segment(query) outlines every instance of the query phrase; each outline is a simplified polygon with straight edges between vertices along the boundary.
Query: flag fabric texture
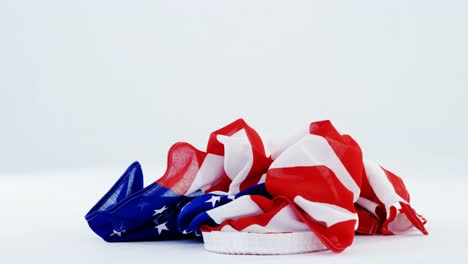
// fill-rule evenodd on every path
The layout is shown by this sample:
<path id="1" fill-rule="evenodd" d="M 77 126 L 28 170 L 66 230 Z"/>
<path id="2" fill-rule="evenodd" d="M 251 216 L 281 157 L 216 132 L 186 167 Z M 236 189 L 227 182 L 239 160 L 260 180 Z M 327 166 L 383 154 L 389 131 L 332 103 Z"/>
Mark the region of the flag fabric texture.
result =
<path id="1" fill-rule="evenodd" d="M 187 143 L 176 143 L 169 150 L 166 173 L 158 180 L 143 189 L 143 174 L 138 162 L 133 163 L 116 183 L 88 213 L 85 217 L 92 230 L 107 242 L 183 239 L 202 237 L 207 251 L 235 254 L 284 254 L 330 250 L 337 253 L 352 245 L 355 234 L 377 234 L 390 235 L 402 233 L 415 228 L 428 235 L 425 227 L 426 219 L 411 207 L 409 194 L 401 178 L 372 161 L 364 158 L 360 147 L 351 136 L 340 134 L 329 121 L 311 122 L 302 133 L 281 142 L 276 142 L 277 148 L 267 154 L 261 136 L 243 120 L 239 119 L 211 134 L 205 151 L 199 150 Z"/>

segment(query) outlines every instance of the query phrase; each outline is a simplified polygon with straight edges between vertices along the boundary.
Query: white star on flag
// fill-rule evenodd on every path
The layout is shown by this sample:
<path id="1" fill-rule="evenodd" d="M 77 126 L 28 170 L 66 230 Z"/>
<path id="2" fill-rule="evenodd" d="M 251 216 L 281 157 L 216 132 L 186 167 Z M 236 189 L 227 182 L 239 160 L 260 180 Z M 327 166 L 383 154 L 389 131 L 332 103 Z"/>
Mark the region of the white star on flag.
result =
<path id="1" fill-rule="evenodd" d="M 126 231 L 127 230 L 123 230 L 117 231 L 118 230 L 113 230 L 113 232 L 110 236 L 110 237 L 114 235 L 116 235 L 120 237 L 121 237 L 122 233 Z"/>
<path id="2" fill-rule="evenodd" d="M 215 203 L 220 201 L 220 197 L 218 196 L 213 196 L 208 200 L 204 202 L 207 203 L 211 202 L 212 203 L 212 207 L 213 207 L 217 204 Z"/>
<path id="3" fill-rule="evenodd" d="M 163 230 L 167 230 L 167 231 L 169 230 L 166 225 L 167 222 L 163 222 L 165 223 L 160 224 L 154 227 L 158 230 L 158 234 L 161 234 Z"/>
<path id="4" fill-rule="evenodd" d="M 164 205 L 163 207 L 159 209 L 155 209 L 154 212 L 153 216 L 157 215 L 163 212 L 168 208 Z"/>

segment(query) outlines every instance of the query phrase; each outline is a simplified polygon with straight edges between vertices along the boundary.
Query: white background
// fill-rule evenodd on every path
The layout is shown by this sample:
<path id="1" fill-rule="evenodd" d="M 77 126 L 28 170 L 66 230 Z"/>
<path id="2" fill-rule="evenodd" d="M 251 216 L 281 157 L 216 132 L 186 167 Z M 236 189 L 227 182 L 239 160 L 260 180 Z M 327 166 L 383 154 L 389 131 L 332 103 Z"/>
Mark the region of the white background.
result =
<path id="1" fill-rule="evenodd" d="M 76 262 L 99 260 L 127 263 L 134 258 L 140 261 L 156 261 L 161 258 L 200 257 L 215 261 L 321 261 L 400 261 L 410 257 L 417 261 L 456 259 L 466 244 L 468 216 L 461 201 L 466 200 L 466 170 L 468 142 L 468 3 L 464 1 L 168 1 L 51 1 L 0 0 L 0 189 L 1 230 L 0 255 L 11 262 L 24 262 L 43 259 Z M 204 252 L 201 244 L 159 243 L 106 244 L 87 228 L 83 215 L 133 160 L 140 160 L 150 182 L 163 173 L 168 148 L 176 141 L 188 141 L 203 150 L 210 132 L 241 116 L 263 135 L 273 138 L 283 137 L 315 120 L 330 119 L 340 131 L 351 134 L 360 144 L 365 154 L 403 177 L 407 182 L 416 207 L 429 219 L 430 236 L 360 237 L 352 247 L 339 256 L 327 254 L 297 255 L 291 258 L 231 257 Z"/>

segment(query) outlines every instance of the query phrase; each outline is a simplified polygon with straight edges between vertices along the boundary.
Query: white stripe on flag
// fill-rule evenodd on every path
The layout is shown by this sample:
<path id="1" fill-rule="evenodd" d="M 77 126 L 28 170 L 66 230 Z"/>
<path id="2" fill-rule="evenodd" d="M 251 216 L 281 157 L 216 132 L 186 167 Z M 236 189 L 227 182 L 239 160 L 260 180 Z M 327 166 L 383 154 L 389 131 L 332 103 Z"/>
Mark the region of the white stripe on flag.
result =
<path id="1" fill-rule="evenodd" d="M 309 134 L 310 126 L 306 126 L 296 131 L 291 135 L 284 140 L 282 139 L 277 141 L 283 141 L 273 146 L 276 146 L 270 150 L 271 156 L 273 160 L 277 159 L 280 155 L 283 152 L 291 146 L 300 140 L 306 135 Z"/>
<path id="2" fill-rule="evenodd" d="M 378 206 L 378 204 L 365 198 L 361 197 L 360 197 L 356 203 L 365 209 L 369 212 L 376 216 L 376 209 Z"/>
<path id="3" fill-rule="evenodd" d="M 337 223 L 349 220 L 356 220 L 356 229 L 358 225 L 357 221 L 358 218 L 356 213 L 351 212 L 346 209 L 336 205 L 327 203 L 313 202 L 306 199 L 299 195 L 294 198 L 294 202 L 315 220 L 326 223 L 327 228 Z"/>
<path id="4" fill-rule="evenodd" d="M 395 234 L 399 234 L 407 231 L 413 228 L 413 224 L 412 224 L 404 213 L 397 213 L 396 217 L 393 221 L 388 224 L 388 229 Z"/>
<path id="5" fill-rule="evenodd" d="M 267 225 L 263 226 L 256 224 L 251 225 L 241 231 L 245 232 L 265 233 L 274 232 L 289 232 L 310 231 L 310 228 L 306 224 L 301 221 L 290 205 L 287 205 L 280 210 L 280 211 L 276 213 L 274 217 L 269 221 Z"/>
<path id="6" fill-rule="evenodd" d="M 186 193 L 187 195 L 197 191 L 201 189 L 206 190 L 210 188 L 223 174 L 224 161 L 222 156 L 212 154 L 208 153 L 205 158 L 195 178 L 190 187 Z"/>
<path id="7" fill-rule="evenodd" d="M 396 203 L 401 202 L 408 203 L 404 199 L 397 194 L 392 184 L 387 177 L 387 176 L 381 167 L 376 163 L 369 160 L 364 159 L 364 167 L 366 172 L 367 178 L 371 187 L 379 200 L 384 204 L 387 210 L 387 215 L 390 206 Z"/>
<path id="8" fill-rule="evenodd" d="M 249 173 L 252 167 L 253 163 L 253 150 L 247 135 L 245 129 L 242 129 L 237 132 L 231 136 L 218 135 L 217 137 L 218 141 L 224 144 L 224 169 L 227 175 L 232 181 L 229 188 L 229 194 L 235 194 L 239 192 L 240 184 L 245 180 Z"/>
<path id="9" fill-rule="evenodd" d="M 242 217 L 259 214 L 263 212 L 261 208 L 247 195 L 245 195 L 231 202 L 213 209 L 206 212 L 217 224 L 220 224 L 226 220 L 231 219 L 235 220 Z"/>

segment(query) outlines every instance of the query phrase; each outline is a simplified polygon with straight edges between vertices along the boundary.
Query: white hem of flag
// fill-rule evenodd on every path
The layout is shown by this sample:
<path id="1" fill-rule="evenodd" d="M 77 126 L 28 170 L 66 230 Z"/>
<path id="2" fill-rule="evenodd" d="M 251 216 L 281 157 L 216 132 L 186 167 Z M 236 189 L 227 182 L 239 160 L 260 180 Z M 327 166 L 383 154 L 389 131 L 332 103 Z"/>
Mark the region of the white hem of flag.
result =
<path id="1" fill-rule="evenodd" d="M 228 254 L 246 254 L 263 255 L 286 254 L 292 254 L 314 252 L 328 250 L 326 248 L 313 232 L 268 233 L 233 232 L 214 231 L 209 232 L 202 232 L 205 249 L 212 252 Z"/>

